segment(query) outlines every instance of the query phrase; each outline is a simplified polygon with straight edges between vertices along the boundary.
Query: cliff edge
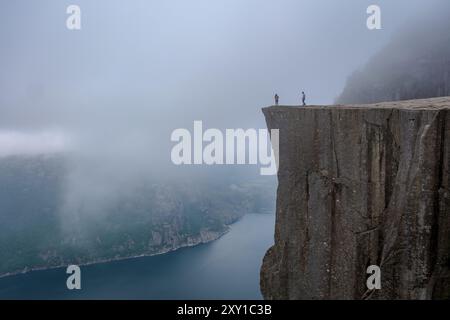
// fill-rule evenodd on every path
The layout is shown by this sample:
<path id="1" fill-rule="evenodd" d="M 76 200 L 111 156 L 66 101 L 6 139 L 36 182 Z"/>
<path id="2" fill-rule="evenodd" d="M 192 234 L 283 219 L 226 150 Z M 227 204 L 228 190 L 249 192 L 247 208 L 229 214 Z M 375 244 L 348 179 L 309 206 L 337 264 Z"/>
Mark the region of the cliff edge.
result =
<path id="1" fill-rule="evenodd" d="M 266 252 L 261 270 L 261 290 L 265 299 L 449 299 L 450 292 L 450 97 L 375 104 L 295 107 L 274 106 L 263 109 L 268 129 L 280 129 L 280 146 L 275 237 L 275 245 Z M 367 275 L 366 270 L 372 264 L 381 268 L 381 290 L 368 291 L 366 284 Z"/>

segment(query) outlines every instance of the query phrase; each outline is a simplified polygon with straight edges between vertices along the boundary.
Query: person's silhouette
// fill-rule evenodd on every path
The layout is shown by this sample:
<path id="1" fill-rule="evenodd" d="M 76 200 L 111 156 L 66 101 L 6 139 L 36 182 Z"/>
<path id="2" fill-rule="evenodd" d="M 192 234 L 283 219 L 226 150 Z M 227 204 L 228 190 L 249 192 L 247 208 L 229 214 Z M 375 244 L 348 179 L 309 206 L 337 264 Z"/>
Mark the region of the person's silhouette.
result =
<path id="1" fill-rule="evenodd" d="M 304 91 L 302 91 L 302 100 L 303 106 L 306 106 L 306 96 Z"/>
<path id="2" fill-rule="evenodd" d="M 277 105 L 278 107 L 279 102 L 279 98 L 278 94 L 275 94 L 274 98 L 275 100 L 275 105 Z"/>

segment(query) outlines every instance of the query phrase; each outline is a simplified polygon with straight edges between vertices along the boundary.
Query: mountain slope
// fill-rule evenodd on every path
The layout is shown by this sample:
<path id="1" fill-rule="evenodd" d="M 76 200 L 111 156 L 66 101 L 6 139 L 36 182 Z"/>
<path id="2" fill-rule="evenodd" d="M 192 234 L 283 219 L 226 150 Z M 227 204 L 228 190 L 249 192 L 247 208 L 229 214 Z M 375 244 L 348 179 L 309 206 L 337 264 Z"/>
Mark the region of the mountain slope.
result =
<path id="1" fill-rule="evenodd" d="M 364 68 L 355 72 L 350 76 L 342 93 L 335 102 L 339 104 L 355 104 L 428 98 L 435 97 L 450 96 L 450 21 L 448 17 L 450 10 L 450 4 L 441 7 L 441 13 L 433 15 L 432 20 L 426 15 L 410 23 L 392 39 L 391 43 L 371 59 Z"/>
<path id="2" fill-rule="evenodd" d="M 79 186 L 87 190 L 75 203 L 70 203 L 70 211 L 66 211 L 68 202 L 67 181 L 71 173 L 66 155 L 43 156 L 0 158 L 0 276 L 35 269 L 112 260 L 144 255 L 159 254 L 180 248 L 214 240 L 228 230 L 228 226 L 248 212 L 270 211 L 274 202 L 274 184 L 259 180 L 251 181 L 244 178 L 238 178 L 213 182 L 181 180 L 177 182 L 147 179 L 133 184 L 133 189 L 107 197 L 107 206 L 93 206 L 92 193 L 98 191 L 88 185 Z M 105 193 L 99 193 L 101 199 Z"/>

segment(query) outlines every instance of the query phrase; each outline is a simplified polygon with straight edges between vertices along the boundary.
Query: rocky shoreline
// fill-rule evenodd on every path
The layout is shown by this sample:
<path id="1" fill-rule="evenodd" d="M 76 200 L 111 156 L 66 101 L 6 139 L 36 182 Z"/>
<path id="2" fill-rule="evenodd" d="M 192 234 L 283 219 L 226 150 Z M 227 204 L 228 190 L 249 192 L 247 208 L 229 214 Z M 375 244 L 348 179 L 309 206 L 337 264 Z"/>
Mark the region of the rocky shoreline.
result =
<path id="1" fill-rule="evenodd" d="M 175 247 L 168 248 L 164 248 L 160 251 L 156 253 L 146 253 L 139 255 L 135 255 L 115 258 L 105 259 L 101 259 L 89 262 L 83 263 L 76 263 L 80 266 L 87 266 L 96 264 L 100 264 L 118 261 L 141 258 L 146 257 L 156 256 L 169 253 L 174 252 L 180 249 L 193 247 L 212 242 L 219 239 L 229 232 L 231 225 L 239 221 L 239 219 L 231 224 L 225 226 L 224 230 L 220 231 L 216 231 L 202 230 L 198 235 L 194 236 L 189 236 L 184 243 L 179 245 Z M 25 268 L 24 270 L 20 271 L 3 274 L 0 274 L 0 279 L 25 274 L 36 271 L 41 271 L 57 269 L 61 268 L 66 267 L 72 263 L 65 263 L 63 264 L 47 267 Z"/>

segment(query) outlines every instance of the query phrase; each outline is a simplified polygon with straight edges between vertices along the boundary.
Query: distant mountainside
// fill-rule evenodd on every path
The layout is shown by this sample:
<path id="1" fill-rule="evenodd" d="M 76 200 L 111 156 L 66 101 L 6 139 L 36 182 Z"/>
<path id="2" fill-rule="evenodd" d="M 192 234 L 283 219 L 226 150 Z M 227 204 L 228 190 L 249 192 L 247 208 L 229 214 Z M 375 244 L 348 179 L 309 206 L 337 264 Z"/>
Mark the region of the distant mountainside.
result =
<path id="1" fill-rule="evenodd" d="M 224 180 L 206 184 L 193 181 L 181 181 L 177 184 L 166 182 L 143 183 L 137 185 L 129 192 L 112 201 L 107 211 L 90 214 L 83 214 L 84 206 L 82 202 L 78 208 L 78 214 L 68 216 L 64 214 L 66 180 L 69 174 L 67 159 L 63 155 L 53 156 L 17 157 L 0 158 L 0 276 L 37 269 L 74 264 L 84 264 L 168 252 L 179 248 L 207 242 L 218 238 L 228 230 L 228 225 L 234 222 L 247 212 L 274 211 L 276 184 L 260 180 L 250 181 L 237 178 L 234 184 Z"/>
<path id="2" fill-rule="evenodd" d="M 364 68 L 355 72 L 349 77 L 346 85 L 341 95 L 337 98 L 336 103 L 341 104 L 352 104 L 369 103 L 450 96 L 450 20 L 448 16 L 450 12 L 450 5 L 446 5 L 442 10 L 441 14 L 436 16 L 431 22 L 425 17 L 416 21 L 412 21 L 400 32 L 393 39 L 390 44 L 370 60 Z"/>

